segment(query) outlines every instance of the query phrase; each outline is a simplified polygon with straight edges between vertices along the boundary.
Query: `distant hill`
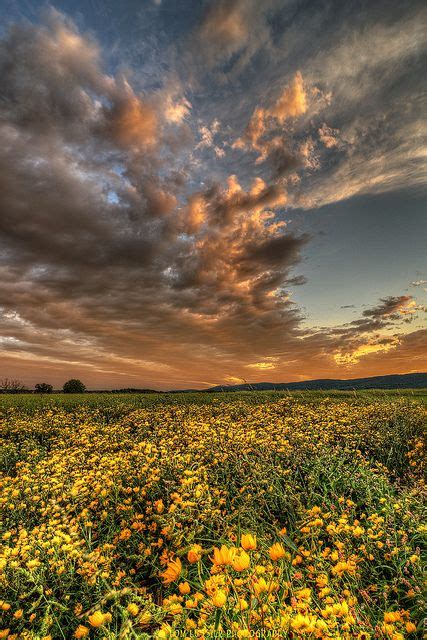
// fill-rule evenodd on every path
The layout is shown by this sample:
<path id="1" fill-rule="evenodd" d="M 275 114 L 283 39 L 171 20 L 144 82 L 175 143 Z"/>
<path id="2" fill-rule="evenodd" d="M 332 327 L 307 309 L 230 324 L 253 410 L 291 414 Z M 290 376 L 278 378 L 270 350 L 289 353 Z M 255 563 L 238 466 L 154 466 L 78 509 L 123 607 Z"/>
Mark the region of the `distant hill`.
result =
<path id="1" fill-rule="evenodd" d="M 325 379 L 309 380 L 300 382 L 278 383 L 263 382 L 234 385 L 219 385 L 207 389 L 208 392 L 229 391 L 260 390 L 348 390 L 371 389 L 427 388 L 427 373 L 412 373 L 414 374 L 392 375 L 377 376 L 365 378 L 349 379 L 345 380 L 341 379 Z"/>
<path id="2" fill-rule="evenodd" d="M 163 391 L 159 391 L 151 389 L 143 388 L 124 388 L 120 389 L 115 389 L 109 392 L 112 393 L 117 393 L 122 394 L 127 393 L 136 394 L 134 393 L 144 394 L 163 393 Z"/>

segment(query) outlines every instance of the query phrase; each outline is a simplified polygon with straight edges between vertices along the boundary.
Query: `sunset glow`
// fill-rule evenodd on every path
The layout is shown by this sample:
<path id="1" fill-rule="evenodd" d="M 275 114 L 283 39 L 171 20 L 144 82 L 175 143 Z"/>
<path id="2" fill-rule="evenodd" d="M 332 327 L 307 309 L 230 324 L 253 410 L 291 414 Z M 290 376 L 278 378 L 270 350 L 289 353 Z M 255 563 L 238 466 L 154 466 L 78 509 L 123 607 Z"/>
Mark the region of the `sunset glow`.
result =
<path id="1" fill-rule="evenodd" d="M 19 378 L 30 387 L 44 378 L 58 388 L 67 378 L 81 378 L 89 388 L 149 387 L 158 389 L 201 388 L 240 380 L 282 382 L 319 378 L 349 378 L 426 370 L 425 154 L 422 113 L 425 4 L 418 2 L 319 2 L 309 8 L 302 1 L 255 0 L 103 2 L 60 0 L 47 8 L 41 2 L 13 0 L 3 10 L 0 38 L 0 133 L 0 325 L 1 375 Z"/>

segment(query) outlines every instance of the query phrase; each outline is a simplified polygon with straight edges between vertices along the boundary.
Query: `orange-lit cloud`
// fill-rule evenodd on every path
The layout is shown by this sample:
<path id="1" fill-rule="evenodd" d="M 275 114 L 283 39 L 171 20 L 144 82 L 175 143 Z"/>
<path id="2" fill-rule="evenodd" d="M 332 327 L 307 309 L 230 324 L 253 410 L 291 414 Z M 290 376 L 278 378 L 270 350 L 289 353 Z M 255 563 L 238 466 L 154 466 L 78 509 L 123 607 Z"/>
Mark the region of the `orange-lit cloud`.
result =
<path id="1" fill-rule="evenodd" d="M 194 233 L 198 231 L 201 226 L 207 219 L 207 206 L 206 201 L 202 195 L 203 194 L 195 194 L 189 197 L 185 222 L 188 233 Z"/>
<path id="2" fill-rule="evenodd" d="M 198 144 L 196 145 L 196 149 L 212 148 L 217 158 L 221 158 L 225 156 L 225 152 L 222 147 L 215 143 L 214 139 L 220 128 L 220 123 L 218 119 L 214 119 L 210 126 L 203 125 L 199 127 L 200 140 Z"/>
<path id="3" fill-rule="evenodd" d="M 192 107 L 191 103 L 184 97 L 175 101 L 171 96 L 167 100 L 165 108 L 165 116 L 168 121 L 177 124 L 181 123 L 189 114 Z"/>
<path id="4" fill-rule="evenodd" d="M 308 100 L 306 91 L 301 73 L 297 71 L 292 82 L 284 88 L 281 94 L 274 104 L 268 108 L 258 106 L 254 111 L 242 137 L 237 139 L 232 146 L 243 149 L 248 147 L 265 153 L 265 145 L 269 143 L 262 140 L 263 136 L 274 126 L 268 123 L 267 119 L 272 118 L 283 124 L 287 119 L 297 117 L 306 113 L 308 106 Z"/>
<path id="5" fill-rule="evenodd" d="M 261 150 L 262 148 L 259 144 L 259 142 L 266 130 L 265 118 L 266 114 L 265 110 L 261 107 L 257 107 L 248 123 L 246 128 L 242 137 L 234 141 L 233 146 L 235 148 L 245 149 L 247 147 L 257 150 Z"/>
<path id="6" fill-rule="evenodd" d="M 334 359 L 337 364 L 351 366 L 359 362 L 363 358 L 371 354 L 378 354 L 390 351 L 392 349 L 396 349 L 399 344 L 399 339 L 396 337 L 386 341 L 368 342 L 358 346 L 352 351 L 343 353 L 339 352 L 334 355 Z"/>
<path id="7" fill-rule="evenodd" d="M 280 128 L 287 120 L 303 115 L 308 110 L 308 99 L 301 73 L 297 72 L 289 85 L 285 87 L 281 94 L 274 104 L 268 108 L 258 106 L 253 113 L 242 136 L 233 142 L 232 147 L 243 150 L 253 150 L 259 153 L 256 164 L 268 163 L 272 170 L 273 179 L 278 179 L 297 170 L 304 166 L 312 169 L 317 168 L 317 163 L 314 159 L 313 144 L 310 138 L 296 147 L 292 145 L 288 135 L 284 135 Z"/>
<path id="8" fill-rule="evenodd" d="M 119 97 L 111 110 L 108 114 L 108 126 L 109 132 L 115 141 L 125 147 L 153 146 L 157 143 L 158 119 L 154 108 L 146 103 L 131 92 L 125 90 L 123 97 Z"/>
<path id="9" fill-rule="evenodd" d="M 230 0 L 227 2 L 220 2 L 213 4 L 206 15 L 201 27 L 200 32 L 202 38 L 208 41 L 214 41 L 218 46 L 232 51 L 243 45 L 248 37 L 248 26 L 244 7 L 244 3 L 240 0 Z"/>
<path id="10" fill-rule="evenodd" d="M 297 72 L 291 84 L 285 88 L 273 106 L 268 111 L 269 115 L 276 118 L 280 123 L 284 123 L 286 119 L 293 117 L 297 117 L 306 113 L 308 107 L 307 96 L 302 76 L 300 72 Z"/>
<path id="11" fill-rule="evenodd" d="M 265 361 L 247 364 L 246 367 L 258 371 L 269 371 L 274 370 L 278 368 L 278 358 L 271 357 Z"/>

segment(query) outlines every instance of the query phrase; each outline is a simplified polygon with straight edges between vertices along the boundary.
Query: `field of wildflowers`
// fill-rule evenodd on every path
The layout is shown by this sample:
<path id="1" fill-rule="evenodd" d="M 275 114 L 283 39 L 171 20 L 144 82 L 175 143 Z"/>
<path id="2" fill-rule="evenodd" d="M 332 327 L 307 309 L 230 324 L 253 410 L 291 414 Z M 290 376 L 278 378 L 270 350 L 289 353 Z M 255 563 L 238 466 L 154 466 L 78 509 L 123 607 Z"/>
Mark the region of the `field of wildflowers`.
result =
<path id="1" fill-rule="evenodd" d="M 96 398 L 68 405 L 58 400 L 0 403 L 2 544 L 0 562 L 0 639 L 134 638 L 389 638 L 395 640 L 422 637 L 423 613 L 422 573 L 423 509 L 425 460 L 423 436 L 426 414 L 424 404 L 405 398 L 303 396 L 235 394 L 232 398 L 226 396 L 170 397 L 166 399 Z"/>

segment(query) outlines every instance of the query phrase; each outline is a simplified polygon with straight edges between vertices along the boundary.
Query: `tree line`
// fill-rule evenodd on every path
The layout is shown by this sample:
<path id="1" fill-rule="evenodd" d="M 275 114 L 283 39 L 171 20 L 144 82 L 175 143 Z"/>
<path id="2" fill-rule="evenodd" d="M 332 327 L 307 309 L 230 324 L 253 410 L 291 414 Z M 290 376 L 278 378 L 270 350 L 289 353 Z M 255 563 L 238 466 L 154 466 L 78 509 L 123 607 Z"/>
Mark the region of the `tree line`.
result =
<path id="1" fill-rule="evenodd" d="M 29 389 L 23 384 L 21 380 L 13 378 L 4 378 L 0 380 L 0 393 L 35 393 L 46 394 L 53 393 L 54 389 L 52 385 L 46 382 L 41 382 L 36 384 L 33 390 Z M 70 379 L 63 384 L 62 391 L 65 393 L 83 393 L 86 391 L 86 387 L 82 381 L 78 379 Z"/>

